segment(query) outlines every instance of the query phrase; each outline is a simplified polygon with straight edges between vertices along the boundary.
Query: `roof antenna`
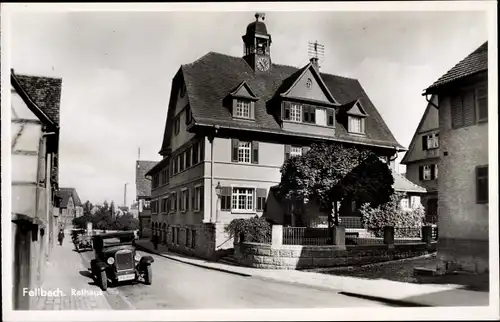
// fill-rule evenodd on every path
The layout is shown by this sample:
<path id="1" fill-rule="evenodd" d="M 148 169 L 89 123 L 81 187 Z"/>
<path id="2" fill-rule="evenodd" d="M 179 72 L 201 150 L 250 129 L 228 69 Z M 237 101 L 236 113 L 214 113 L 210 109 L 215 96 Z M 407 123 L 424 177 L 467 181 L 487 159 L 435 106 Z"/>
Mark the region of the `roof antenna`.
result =
<path id="1" fill-rule="evenodd" d="M 138 149 L 138 160 L 140 160 L 140 146 Z"/>
<path id="2" fill-rule="evenodd" d="M 319 59 L 323 60 L 324 56 L 324 45 L 320 44 L 316 41 L 314 42 L 309 42 L 308 49 L 308 53 L 310 61 L 315 65 L 315 67 L 319 68 Z"/>

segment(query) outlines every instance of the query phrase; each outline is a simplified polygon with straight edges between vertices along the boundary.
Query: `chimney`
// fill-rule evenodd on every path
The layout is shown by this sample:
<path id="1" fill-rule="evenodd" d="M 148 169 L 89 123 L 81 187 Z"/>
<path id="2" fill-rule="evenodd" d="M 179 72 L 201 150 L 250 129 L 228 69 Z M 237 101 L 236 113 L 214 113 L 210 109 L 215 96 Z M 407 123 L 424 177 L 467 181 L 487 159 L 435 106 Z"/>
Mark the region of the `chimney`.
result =
<path id="1" fill-rule="evenodd" d="M 319 68 L 318 59 L 317 57 L 313 57 L 309 59 L 311 60 L 309 61 L 313 64 L 312 65 L 316 70 L 317 71 L 319 72 Z"/>

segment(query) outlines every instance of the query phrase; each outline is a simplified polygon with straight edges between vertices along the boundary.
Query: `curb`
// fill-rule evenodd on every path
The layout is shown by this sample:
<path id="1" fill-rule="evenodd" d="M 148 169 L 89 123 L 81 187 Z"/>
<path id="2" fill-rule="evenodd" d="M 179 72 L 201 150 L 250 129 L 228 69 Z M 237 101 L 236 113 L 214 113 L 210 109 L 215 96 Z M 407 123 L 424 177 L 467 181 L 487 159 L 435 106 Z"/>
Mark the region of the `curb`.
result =
<path id="1" fill-rule="evenodd" d="M 251 277 L 252 275 L 250 274 L 242 273 L 220 268 L 204 265 L 195 263 L 188 261 L 183 260 L 172 256 L 167 255 L 151 250 L 146 247 L 139 245 L 136 242 L 134 246 L 146 252 L 154 254 L 165 258 L 194 266 L 207 269 L 228 273 L 245 277 Z"/>
<path id="2" fill-rule="evenodd" d="M 365 299 L 390 304 L 397 306 L 412 307 L 432 307 L 431 305 L 421 304 L 409 301 L 399 300 L 390 299 L 382 297 L 376 296 L 366 295 L 355 293 L 341 291 L 338 294 Z"/>

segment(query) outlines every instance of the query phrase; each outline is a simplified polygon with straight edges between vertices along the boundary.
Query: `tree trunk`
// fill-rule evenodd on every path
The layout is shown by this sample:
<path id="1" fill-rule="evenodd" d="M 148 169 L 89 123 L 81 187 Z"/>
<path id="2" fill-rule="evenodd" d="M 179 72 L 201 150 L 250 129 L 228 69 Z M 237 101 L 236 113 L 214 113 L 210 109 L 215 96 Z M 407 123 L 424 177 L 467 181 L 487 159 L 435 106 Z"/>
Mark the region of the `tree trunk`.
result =
<path id="1" fill-rule="evenodd" d="M 335 219 L 333 215 L 332 203 L 329 203 L 327 208 L 328 210 L 328 244 L 333 245 L 334 233 L 334 229 Z"/>
<path id="2" fill-rule="evenodd" d="M 335 226 L 338 226 L 339 224 L 339 218 L 338 207 L 338 203 L 336 200 L 334 203 L 334 216 Z"/>

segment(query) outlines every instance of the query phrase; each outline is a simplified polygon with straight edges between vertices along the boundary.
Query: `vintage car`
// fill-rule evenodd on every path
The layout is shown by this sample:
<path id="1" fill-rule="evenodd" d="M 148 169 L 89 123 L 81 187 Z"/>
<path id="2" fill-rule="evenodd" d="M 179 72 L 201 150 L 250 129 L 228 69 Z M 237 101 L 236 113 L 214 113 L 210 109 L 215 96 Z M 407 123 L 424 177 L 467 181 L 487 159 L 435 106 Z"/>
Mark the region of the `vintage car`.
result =
<path id="1" fill-rule="evenodd" d="M 74 242 L 75 246 L 78 240 L 79 236 L 85 233 L 85 230 L 83 229 L 72 229 L 71 233 L 71 237 L 73 244 Z"/>
<path id="2" fill-rule="evenodd" d="M 75 244 L 76 251 L 80 252 L 82 250 L 92 250 L 92 237 L 86 234 L 82 234 L 80 235 L 79 235 Z"/>
<path id="3" fill-rule="evenodd" d="M 95 257 L 91 262 L 91 271 L 97 283 L 102 290 L 106 290 L 109 282 L 116 284 L 127 281 L 137 281 L 141 278 L 145 284 L 150 285 L 152 282 L 152 269 L 151 264 L 155 261 L 152 257 L 148 255 L 142 257 L 137 253 L 133 242 L 136 235 L 132 232 L 118 232 L 114 233 L 101 234 L 92 236 L 92 241 Z"/>

